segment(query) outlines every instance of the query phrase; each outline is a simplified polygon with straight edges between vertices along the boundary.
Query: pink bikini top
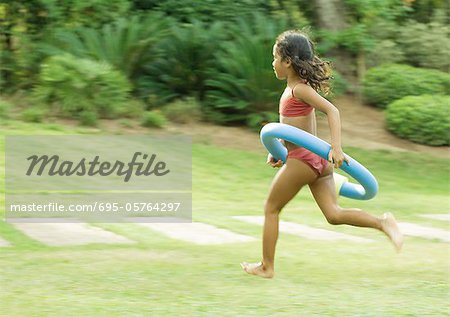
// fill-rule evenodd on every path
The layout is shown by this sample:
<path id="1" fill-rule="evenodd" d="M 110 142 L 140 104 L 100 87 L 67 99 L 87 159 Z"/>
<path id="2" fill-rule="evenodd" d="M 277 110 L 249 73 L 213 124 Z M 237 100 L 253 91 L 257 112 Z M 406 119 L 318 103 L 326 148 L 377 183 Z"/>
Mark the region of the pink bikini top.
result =
<path id="1" fill-rule="evenodd" d="M 300 101 L 295 98 L 293 93 L 295 88 L 295 85 L 292 90 L 290 95 L 283 93 L 280 99 L 279 108 L 279 113 L 283 116 L 288 117 L 305 116 L 311 113 L 314 109 L 313 107 L 306 103 Z"/>

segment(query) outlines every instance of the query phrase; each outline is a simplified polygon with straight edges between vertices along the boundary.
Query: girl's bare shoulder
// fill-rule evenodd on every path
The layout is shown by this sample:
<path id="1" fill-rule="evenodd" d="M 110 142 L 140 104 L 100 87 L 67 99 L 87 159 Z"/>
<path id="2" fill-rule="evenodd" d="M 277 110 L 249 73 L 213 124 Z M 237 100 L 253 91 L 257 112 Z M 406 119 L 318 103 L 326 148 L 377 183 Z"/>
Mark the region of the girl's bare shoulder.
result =
<path id="1" fill-rule="evenodd" d="M 293 93 L 293 94 L 297 99 L 304 100 L 305 98 L 308 99 L 317 94 L 318 94 L 311 86 L 306 83 L 300 82 L 294 86 Z"/>

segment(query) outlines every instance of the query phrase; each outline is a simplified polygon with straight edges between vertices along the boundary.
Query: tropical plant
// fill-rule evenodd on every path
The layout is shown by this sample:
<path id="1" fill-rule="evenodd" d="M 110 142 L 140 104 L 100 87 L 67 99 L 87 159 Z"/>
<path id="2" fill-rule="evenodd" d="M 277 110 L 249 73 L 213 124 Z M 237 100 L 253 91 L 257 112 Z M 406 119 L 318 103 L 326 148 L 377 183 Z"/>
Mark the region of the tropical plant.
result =
<path id="1" fill-rule="evenodd" d="M 41 49 L 48 55 L 57 55 L 65 53 L 69 53 L 80 58 L 86 58 L 106 62 L 120 70 L 131 80 L 137 77 L 140 71 L 141 65 L 154 57 L 150 49 L 155 46 L 161 38 L 164 38 L 167 34 L 169 22 L 167 18 L 157 13 L 144 16 L 133 16 L 130 18 L 122 18 L 111 24 L 104 25 L 100 31 L 92 28 L 79 28 L 75 30 L 61 29 L 55 31 L 52 39 L 41 45 Z"/>
<path id="2" fill-rule="evenodd" d="M 246 122 L 248 115 L 256 112 L 267 111 L 274 111 L 277 106 L 277 100 L 283 85 L 275 76 L 271 65 L 272 61 L 272 49 L 276 36 L 287 28 L 287 23 L 284 19 L 274 22 L 258 14 L 245 19 L 238 20 L 234 26 L 233 30 L 237 37 L 230 41 L 223 42 L 221 48 L 216 55 L 216 69 L 211 70 L 210 78 L 207 82 L 209 88 L 204 109 L 207 116 L 217 122 L 223 123 L 230 122 Z"/>
<path id="3" fill-rule="evenodd" d="M 150 107 L 162 105 L 174 99 L 192 95 L 198 99 L 202 100 L 205 93 L 205 81 L 207 77 L 208 70 L 215 65 L 214 55 L 220 46 L 226 35 L 223 25 L 221 22 L 214 23 L 209 26 L 202 22 L 196 20 L 184 25 L 174 24 L 167 39 L 161 42 L 154 55 L 159 56 L 154 60 L 143 65 L 142 70 L 143 74 L 138 81 L 138 89 L 139 95 L 149 103 Z M 157 97 L 155 101 L 148 100 L 148 96 Z"/>

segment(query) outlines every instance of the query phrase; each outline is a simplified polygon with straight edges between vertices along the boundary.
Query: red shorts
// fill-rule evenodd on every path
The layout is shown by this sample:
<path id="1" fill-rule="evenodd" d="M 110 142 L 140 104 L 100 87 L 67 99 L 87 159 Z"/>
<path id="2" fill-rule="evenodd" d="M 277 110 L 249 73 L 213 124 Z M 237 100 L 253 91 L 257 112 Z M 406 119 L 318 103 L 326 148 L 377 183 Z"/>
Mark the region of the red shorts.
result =
<path id="1" fill-rule="evenodd" d="M 318 176 L 320 176 L 325 168 L 327 167 L 328 163 L 328 161 L 306 149 L 301 147 L 298 147 L 288 153 L 288 158 L 291 158 L 299 160 L 305 163 L 311 167 Z"/>

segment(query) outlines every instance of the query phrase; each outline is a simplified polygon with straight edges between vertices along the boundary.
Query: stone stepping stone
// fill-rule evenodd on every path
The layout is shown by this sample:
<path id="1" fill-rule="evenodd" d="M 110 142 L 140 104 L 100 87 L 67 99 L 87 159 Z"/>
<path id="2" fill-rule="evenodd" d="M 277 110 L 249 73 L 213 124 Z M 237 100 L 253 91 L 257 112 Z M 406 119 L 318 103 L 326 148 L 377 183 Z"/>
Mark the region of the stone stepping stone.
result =
<path id="1" fill-rule="evenodd" d="M 435 239 L 440 240 L 446 242 L 450 242 L 450 231 L 417 225 L 417 224 L 402 222 L 398 224 L 400 229 L 403 233 L 405 235 L 424 238 L 431 239 Z"/>
<path id="2" fill-rule="evenodd" d="M 94 227 L 82 222 L 66 223 L 19 223 L 12 223 L 18 229 L 31 238 L 47 245 L 52 246 L 82 245 L 95 243 L 112 244 L 130 244 L 135 242 L 124 237 L 97 227 Z"/>
<path id="3" fill-rule="evenodd" d="M 284 221 L 280 221 L 279 229 L 281 232 L 290 234 L 309 239 L 316 240 L 324 240 L 328 241 L 335 240 L 344 240 L 361 243 L 366 243 L 373 242 L 373 240 L 342 233 L 340 233 L 328 230 L 315 228 L 300 224 Z M 245 222 L 254 224 L 263 225 L 264 223 L 264 216 L 233 216 L 232 218 Z"/>
<path id="4" fill-rule="evenodd" d="M 194 222 L 190 223 L 137 223 L 140 225 L 163 234 L 171 238 L 188 242 L 201 245 L 214 245 L 230 243 L 245 242 L 255 241 L 256 239 L 253 237 L 236 233 L 207 224 L 198 222 Z"/>
<path id="5" fill-rule="evenodd" d="M 450 214 L 424 214 L 419 216 L 426 218 L 437 220 L 448 221 L 450 221 Z"/>
<path id="6" fill-rule="evenodd" d="M 0 239 L 0 247 L 7 247 L 12 245 L 7 241 L 1 238 Z"/>

